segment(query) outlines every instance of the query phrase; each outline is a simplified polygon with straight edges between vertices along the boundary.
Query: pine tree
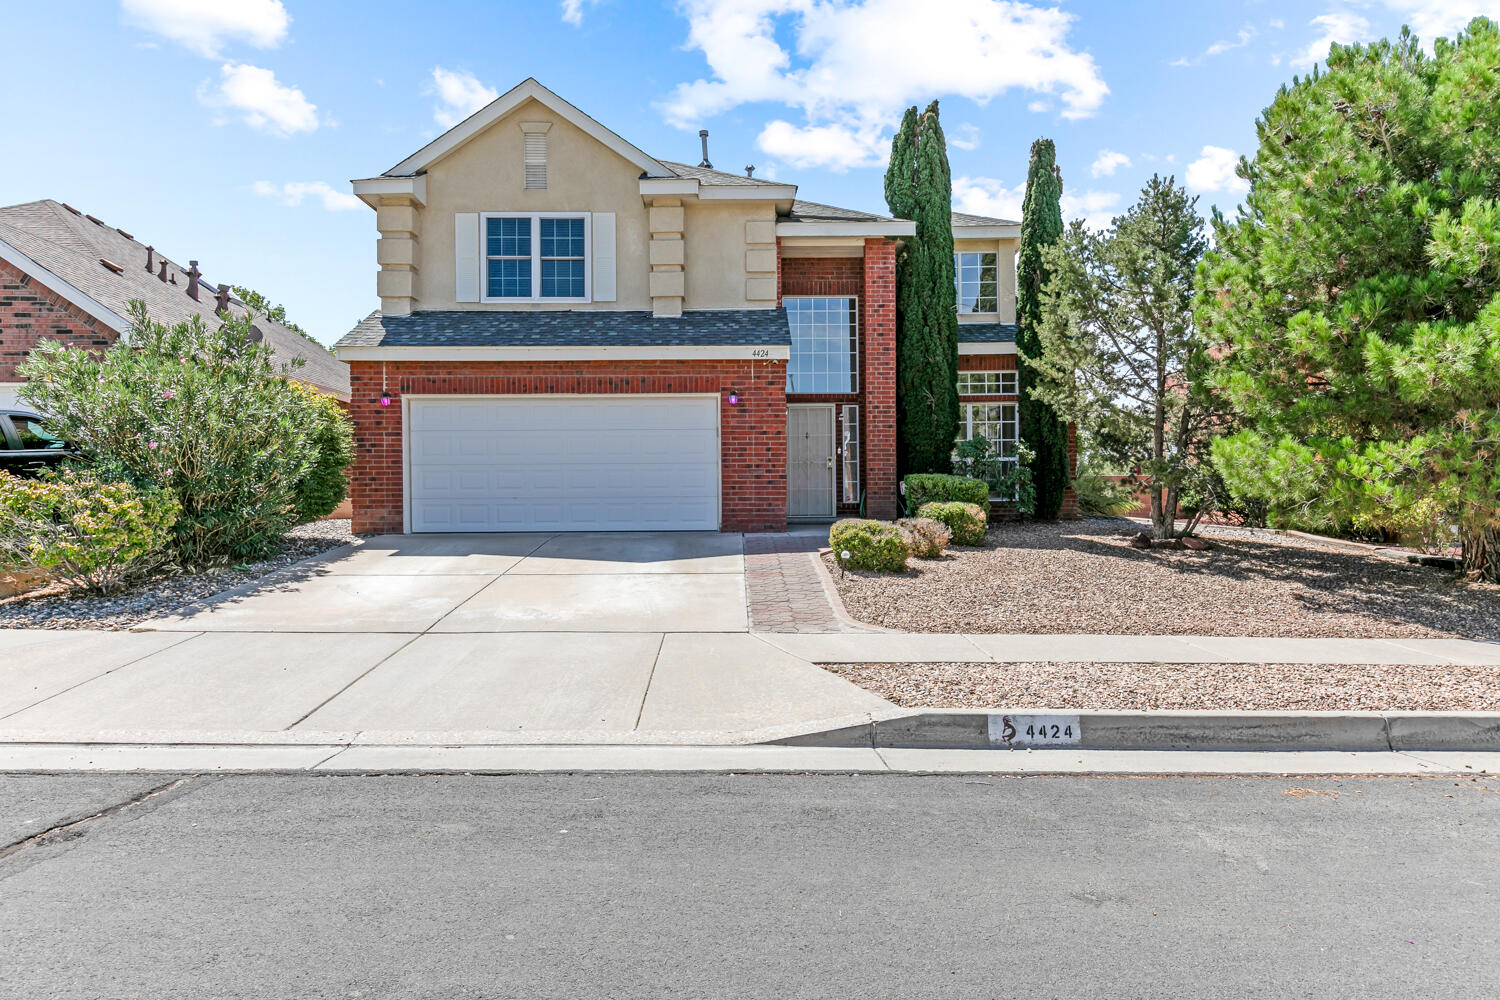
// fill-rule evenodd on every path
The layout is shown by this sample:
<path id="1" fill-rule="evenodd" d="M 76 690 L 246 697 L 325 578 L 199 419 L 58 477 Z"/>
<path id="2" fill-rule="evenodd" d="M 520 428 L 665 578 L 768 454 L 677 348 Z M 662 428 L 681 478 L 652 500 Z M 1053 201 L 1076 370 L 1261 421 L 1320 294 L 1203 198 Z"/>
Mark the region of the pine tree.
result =
<path id="1" fill-rule="evenodd" d="M 1324 72 L 1283 87 L 1257 123 L 1259 151 L 1239 169 L 1250 185 L 1240 216 L 1231 223 L 1216 217 L 1216 247 L 1199 272 L 1198 325 L 1226 347 L 1218 384 L 1249 421 L 1248 429 L 1214 442 L 1214 460 L 1232 489 L 1306 523 L 1420 530 L 1457 528 L 1468 572 L 1500 580 L 1500 267 L 1494 250 L 1500 240 L 1500 27 L 1480 17 L 1454 40 L 1437 39 L 1429 57 L 1411 34 L 1365 46 L 1333 46 Z"/>
<path id="2" fill-rule="evenodd" d="M 917 234 L 906 242 L 897 259 L 897 405 L 899 461 L 906 472 L 949 471 L 958 424 L 957 371 L 957 316 L 954 301 L 954 270 L 951 219 L 951 179 L 936 100 L 921 114 L 910 107 L 893 142 L 891 163 L 885 178 L 886 199 L 893 216 L 915 220 Z"/>
<path id="3" fill-rule="evenodd" d="M 1050 275 L 1043 251 L 1063 237 L 1061 206 L 1062 181 L 1055 157 L 1055 145 L 1051 139 L 1039 139 L 1032 143 L 1028 176 L 1023 205 L 1018 265 L 1018 365 L 1020 437 L 1033 450 L 1032 474 L 1036 492 L 1035 516 L 1040 519 L 1056 519 L 1070 481 L 1068 454 L 1068 429 L 1050 405 L 1033 396 L 1039 378 L 1030 360 L 1041 356 L 1040 333 L 1045 289 Z"/>

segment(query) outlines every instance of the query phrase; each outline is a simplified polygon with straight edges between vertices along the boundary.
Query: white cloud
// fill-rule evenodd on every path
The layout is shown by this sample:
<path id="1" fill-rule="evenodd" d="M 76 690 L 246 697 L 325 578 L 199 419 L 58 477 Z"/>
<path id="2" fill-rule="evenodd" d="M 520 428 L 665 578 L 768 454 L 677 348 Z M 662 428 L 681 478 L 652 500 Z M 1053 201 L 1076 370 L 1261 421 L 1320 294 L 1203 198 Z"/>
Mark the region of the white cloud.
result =
<path id="1" fill-rule="evenodd" d="M 597 4 L 602 0 L 561 0 L 561 14 L 562 20 L 575 26 L 579 26 L 583 23 L 584 10 Z"/>
<path id="2" fill-rule="evenodd" d="M 481 108 L 495 100 L 499 95 L 498 91 L 481 83 L 472 73 L 465 71 L 453 71 L 437 66 L 432 72 L 432 84 L 427 92 L 435 95 L 440 103 L 434 107 L 434 118 L 440 126 L 446 129 L 454 126 Z"/>
<path id="3" fill-rule="evenodd" d="M 1385 6 L 1401 17 L 1424 42 L 1430 50 L 1432 38 L 1442 36 L 1450 36 L 1467 26 L 1474 17 L 1483 16 L 1500 19 L 1500 0 L 1384 0 Z"/>
<path id="4" fill-rule="evenodd" d="M 1048 113 L 1052 108 L 1051 102 L 1043 100 L 1037 100 L 1028 103 L 1027 110 L 1034 113 Z"/>
<path id="5" fill-rule="evenodd" d="M 796 167 L 825 167 L 836 172 L 843 172 L 851 168 L 880 166 L 888 162 L 890 137 L 884 134 L 881 125 L 857 126 L 838 124 L 800 126 L 778 119 L 768 123 L 757 138 L 757 145 L 764 152 Z"/>
<path id="6" fill-rule="evenodd" d="M 1092 177 L 1113 176 L 1119 167 L 1128 167 L 1132 165 L 1132 161 L 1128 155 L 1107 149 L 1101 149 L 1090 168 L 1090 172 Z"/>
<path id="7" fill-rule="evenodd" d="M 227 63 L 221 67 L 221 79 L 218 88 L 199 87 L 199 99 L 205 106 L 236 111 L 250 127 L 283 137 L 299 132 L 315 130 L 320 124 L 315 105 L 309 102 L 298 88 L 280 84 L 271 70 L 246 64 Z"/>
<path id="8" fill-rule="evenodd" d="M 1234 173 L 1240 156 L 1233 150 L 1206 144 L 1202 149 L 1200 157 L 1187 165 L 1185 173 L 1185 185 L 1194 192 L 1206 194 L 1220 192 L 1236 195 L 1244 193 L 1248 188 L 1248 183 Z"/>
<path id="9" fill-rule="evenodd" d="M 294 207 L 300 205 L 307 197 L 321 200 L 323 208 L 329 211 L 343 211 L 363 208 L 364 204 L 351 193 L 338 191 L 323 181 L 305 182 L 289 182 L 279 185 L 265 181 L 258 181 L 251 185 L 252 192 L 260 197 L 275 199 L 284 206 Z"/>
<path id="10" fill-rule="evenodd" d="M 1208 59 L 1248 45 L 1258 36 L 1258 30 L 1249 24 L 1237 31 L 1236 40 L 1232 41 L 1223 39 L 1216 41 L 1206 48 L 1202 54 L 1194 58 L 1181 57 L 1172 61 L 1169 65 L 1176 67 L 1187 67 L 1202 64 Z"/>
<path id="11" fill-rule="evenodd" d="M 1020 221 L 1025 195 L 1025 183 L 1009 188 L 1000 180 L 994 178 L 961 176 L 953 179 L 954 208 L 958 211 L 980 215 Z M 1060 203 L 1064 219 L 1082 218 L 1090 228 L 1099 229 L 1107 228 L 1118 211 L 1121 196 L 1113 192 L 1086 190 L 1079 195 L 1065 191 Z"/>
<path id="12" fill-rule="evenodd" d="M 285 39 L 290 18 L 280 0 L 121 0 L 121 11 L 126 21 L 178 43 L 196 54 L 209 58 L 218 58 L 225 43 L 234 40 L 242 40 L 258 48 L 274 48 Z"/>
<path id="13" fill-rule="evenodd" d="M 1315 39 L 1290 58 L 1290 65 L 1295 69 L 1309 69 L 1326 58 L 1333 44 L 1347 44 L 1367 38 L 1371 26 L 1364 17 L 1349 11 L 1335 11 L 1314 17 L 1309 24 L 1319 32 Z"/>
<path id="14" fill-rule="evenodd" d="M 981 143 L 979 127 L 967 122 L 962 124 L 952 132 L 948 133 L 948 141 L 950 145 L 963 150 L 973 150 L 978 148 Z"/>
<path id="15" fill-rule="evenodd" d="M 689 20 L 688 48 L 702 51 L 712 75 L 679 85 L 660 106 L 669 123 L 695 129 L 708 118 L 749 102 L 774 102 L 801 110 L 804 122 L 772 121 L 761 134 L 763 150 L 805 136 L 808 146 L 794 159 L 775 148 L 774 156 L 804 165 L 821 164 L 839 169 L 878 162 L 903 106 L 950 94 L 984 103 L 1015 88 L 1058 98 L 1065 118 L 1089 117 L 1110 93 L 1092 56 L 1067 44 L 1074 16 L 1055 8 L 1044 9 L 1016 0 L 950 0 L 937 5 L 920 0 L 683 0 L 681 8 Z M 841 142 L 858 142 L 857 150 L 845 148 Z"/>

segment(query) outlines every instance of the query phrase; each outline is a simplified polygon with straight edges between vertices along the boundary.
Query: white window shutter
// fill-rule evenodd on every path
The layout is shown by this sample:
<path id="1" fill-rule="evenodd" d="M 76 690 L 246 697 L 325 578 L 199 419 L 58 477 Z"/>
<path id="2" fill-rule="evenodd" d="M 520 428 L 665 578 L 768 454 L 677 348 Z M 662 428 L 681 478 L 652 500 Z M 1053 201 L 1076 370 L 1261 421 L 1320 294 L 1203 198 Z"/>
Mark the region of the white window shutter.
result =
<path id="1" fill-rule="evenodd" d="M 478 213 L 457 213 L 455 217 L 455 302 L 480 302 L 480 255 L 479 218 Z"/>
<path id="2" fill-rule="evenodd" d="M 592 297 L 593 301 L 616 301 L 616 290 L 616 214 L 595 212 L 592 216 L 592 241 L 593 267 Z"/>

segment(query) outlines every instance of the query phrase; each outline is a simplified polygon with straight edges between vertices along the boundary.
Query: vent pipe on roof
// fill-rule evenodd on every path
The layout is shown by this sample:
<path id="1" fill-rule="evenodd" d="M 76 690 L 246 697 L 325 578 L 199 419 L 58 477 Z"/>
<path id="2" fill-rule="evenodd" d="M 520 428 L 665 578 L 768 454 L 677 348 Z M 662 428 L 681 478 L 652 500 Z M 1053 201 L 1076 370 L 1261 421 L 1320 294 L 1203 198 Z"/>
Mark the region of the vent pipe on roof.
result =
<path id="1" fill-rule="evenodd" d="M 223 313 L 228 311 L 230 296 L 229 286 L 226 284 L 220 284 L 217 289 L 216 294 L 216 299 L 217 305 L 216 312 Z"/>
<path id="2" fill-rule="evenodd" d="M 187 274 L 188 282 L 186 292 L 195 301 L 199 300 L 199 281 L 201 273 L 198 268 L 198 260 L 191 260 Z"/>
<path id="3" fill-rule="evenodd" d="M 146 247 L 147 251 L 147 256 L 145 268 L 149 273 L 154 271 L 154 247 L 149 245 Z"/>
<path id="4" fill-rule="evenodd" d="M 699 165 L 700 168 L 713 169 L 712 164 L 709 159 L 708 146 L 709 131 L 703 128 L 699 133 L 702 146 L 702 160 Z"/>
<path id="5" fill-rule="evenodd" d="M 747 178 L 753 178 L 753 173 L 755 169 L 755 165 L 746 165 L 745 169 L 745 173 Z"/>
<path id="6" fill-rule="evenodd" d="M 168 264 L 167 260 L 163 258 L 160 262 L 160 269 L 157 276 L 161 282 L 166 283 L 168 280 L 167 272 Z"/>

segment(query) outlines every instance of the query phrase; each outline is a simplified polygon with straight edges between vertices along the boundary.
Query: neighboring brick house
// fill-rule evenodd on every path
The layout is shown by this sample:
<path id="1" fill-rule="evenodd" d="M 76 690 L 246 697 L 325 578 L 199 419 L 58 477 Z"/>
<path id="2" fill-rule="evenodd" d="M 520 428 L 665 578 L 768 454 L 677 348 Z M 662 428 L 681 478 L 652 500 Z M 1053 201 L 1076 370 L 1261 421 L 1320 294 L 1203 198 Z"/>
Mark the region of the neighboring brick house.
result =
<path id="1" fill-rule="evenodd" d="M 357 452 L 351 487 L 356 532 L 659 529 L 782 530 L 789 521 L 828 519 L 861 511 L 881 519 L 897 516 L 895 365 L 895 254 L 913 222 L 798 200 L 792 184 L 712 169 L 705 152 L 700 166 L 654 159 L 533 80 L 529 79 L 378 177 L 353 182 L 355 194 L 376 210 L 379 310 L 360 322 L 336 347 L 350 367 Z M 955 214 L 964 432 L 986 434 L 1014 452 L 1016 429 L 1014 260 L 1019 240 L 1018 223 Z"/>
<path id="2" fill-rule="evenodd" d="M 143 300 L 153 320 L 171 325 L 198 316 L 217 326 L 220 288 L 202 278 L 193 261 L 187 270 L 125 232 L 60 202 L 44 200 L 0 208 L 0 409 L 16 407 L 22 381 L 15 370 L 38 343 L 49 338 L 83 348 L 105 348 L 130 331 L 129 301 Z M 258 316 L 253 323 L 280 363 L 304 362 L 290 371 L 292 377 L 347 402 L 349 395 L 348 368 L 321 347 L 279 324 Z M 236 315 L 245 315 L 248 309 L 224 287 L 224 308 Z"/>

